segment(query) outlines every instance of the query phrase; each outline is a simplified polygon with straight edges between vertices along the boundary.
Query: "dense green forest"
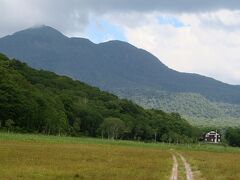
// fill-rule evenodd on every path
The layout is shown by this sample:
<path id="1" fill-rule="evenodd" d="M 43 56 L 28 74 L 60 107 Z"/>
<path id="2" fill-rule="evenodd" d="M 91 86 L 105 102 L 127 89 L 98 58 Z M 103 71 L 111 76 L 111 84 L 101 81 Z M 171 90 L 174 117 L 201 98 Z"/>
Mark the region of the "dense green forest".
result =
<path id="1" fill-rule="evenodd" d="M 228 130 L 227 128 L 226 135 L 226 140 L 228 141 L 229 145 L 233 146 L 240 147 L 240 128 L 229 128 Z"/>
<path id="2" fill-rule="evenodd" d="M 199 130 L 191 125 L 177 113 L 168 113 L 158 110 L 146 110 L 130 101 L 117 98 L 117 96 L 101 91 L 97 88 L 92 87 L 83 83 L 64 76 L 59 76 L 51 72 L 40 70 L 36 70 L 29 67 L 27 65 L 16 60 L 10 60 L 5 56 L 1 54 L 0 57 L 0 128 L 10 131 L 31 132 L 49 134 L 61 134 L 77 136 L 107 137 L 113 139 L 129 139 L 149 141 L 182 142 L 192 142 L 197 140 L 199 136 Z"/>
<path id="3" fill-rule="evenodd" d="M 211 101 L 203 96 L 199 94 L 193 93 L 183 93 L 167 92 L 163 90 L 156 90 L 148 88 L 149 89 L 143 88 L 136 88 L 128 89 L 121 88 L 113 90 L 112 92 L 117 95 L 121 98 L 129 99 L 136 103 L 145 108 L 149 108 L 160 109 L 166 112 L 177 112 L 185 118 L 192 124 L 198 126 L 208 126 L 221 127 L 219 128 L 226 127 L 233 127 L 240 126 L 240 105 L 234 104 L 215 102 Z"/>

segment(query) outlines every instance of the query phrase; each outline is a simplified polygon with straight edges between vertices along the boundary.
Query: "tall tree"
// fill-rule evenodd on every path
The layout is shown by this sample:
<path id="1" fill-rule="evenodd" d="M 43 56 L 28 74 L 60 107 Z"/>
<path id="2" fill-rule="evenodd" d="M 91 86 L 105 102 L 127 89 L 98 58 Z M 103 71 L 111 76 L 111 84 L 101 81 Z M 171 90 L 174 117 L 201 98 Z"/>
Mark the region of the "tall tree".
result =
<path id="1" fill-rule="evenodd" d="M 124 131 L 125 126 L 124 122 L 120 119 L 118 118 L 110 117 L 105 119 L 104 120 L 102 124 L 101 124 L 100 128 L 103 134 L 107 134 L 108 139 L 118 139 L 120 136 Z"/>

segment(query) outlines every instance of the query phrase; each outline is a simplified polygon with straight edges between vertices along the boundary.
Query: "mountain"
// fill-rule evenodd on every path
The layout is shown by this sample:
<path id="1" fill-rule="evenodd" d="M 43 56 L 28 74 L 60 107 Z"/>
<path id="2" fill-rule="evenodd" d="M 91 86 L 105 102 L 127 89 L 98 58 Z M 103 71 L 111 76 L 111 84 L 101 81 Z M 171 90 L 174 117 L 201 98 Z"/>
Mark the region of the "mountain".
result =
<path id="1" fill-rule="evenodd" d="M 129 95 L 129 91 L 133 91 L 137 88 L 143 102 L 150 100 L 147 94 L 149 89 L 155 93 L 154 99 L 160 102 L 162 101 L 163 94 L 158 92 L 164 92 L 164 97 L 170 103 L 165 103 L 164 107 L 156 105 L 155 108 L 167 109 L 171 111 L 175 111 L 171 106 L 172 100 L 171 96 L 176 95 L 181 96 L 190 93 L 196 95 L 205 102 L 217 104 L 232 105 L 233 111 L 236 111 L 235 107 L 240 105 L 240 86 L 231 85 L 203 76 L 195 74 L 177 72 L 169 68 L 162 63 L 154 56 L 145 50 L 137 48 L 128 43 L 119 41 L 111 41 L 99 44 L 95 44 L 88 40 L 83 38 L 68 38 L 55 29 L 47 26 L 27 29 L 0 39 L 0 51 L 12 58 L 17 58 L 35 68 L 48 70 L 80 80 L 89 84 L 114 93 L 118 95 L 122 95 L 126 98 L 134 100 L 132 96 Z M 191 115 L 194 113 L 185 111 L 179 113 L 195 118 L 202 114 Z M 186 104 L 186 98 L 182 98 L 180 104 Z M 232 117 L 232 113 L 227 113 L 226 117 Z M 152 107 L 147 102 L 144 107 Z M 217 110 L 223 111 L 225 109 L 221 107 Z M 217 118 L 223 117 L 220 113 Z M 197 111 L 203 111 L 201 108 Z M 237 118 L 240 118 L 240 112 Z"/>
<path id="2" fill-rule="evenodd" d="M 5 129 L 9 129 L 22 132 L 31 132 L 49 134 L 59 134 L 63 133 L 68 135 L 103 136 L 108 137 L 114 133 L 114 138 L 163 141 L 168 142 L 187 142 L 196 140 L 198 137 L 198 129 L 193 127 L 185 120 L 175 113 L 168 114 L 162 111 L 152 110 L 146 110 L 139 106 L 127 100 L 122 100 L 111 94 L 101 91 L 97 88 L 92 87 L 84 83 L 73 80 L 65 76 L 60 76 L 48 71 L 36 70 L 29 67 L 27 65 L 16 60 L 10 60 L 5 56 L 0 53 L 0 130 Z"/>

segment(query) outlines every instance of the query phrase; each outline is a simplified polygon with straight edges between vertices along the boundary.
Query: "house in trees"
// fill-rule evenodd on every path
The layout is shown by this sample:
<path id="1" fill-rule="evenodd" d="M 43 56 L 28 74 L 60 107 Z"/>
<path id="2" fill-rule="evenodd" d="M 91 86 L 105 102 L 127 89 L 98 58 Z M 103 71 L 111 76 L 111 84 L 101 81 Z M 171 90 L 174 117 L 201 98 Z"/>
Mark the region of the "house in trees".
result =
<path id="1" fill-rule="evenodd" d="M 205 140 L 206 142 L 219 143 L 221 140 L 221 136 L 218 132 L 217 134 L 217 131 L 211 131 L 205 134 Z"/>

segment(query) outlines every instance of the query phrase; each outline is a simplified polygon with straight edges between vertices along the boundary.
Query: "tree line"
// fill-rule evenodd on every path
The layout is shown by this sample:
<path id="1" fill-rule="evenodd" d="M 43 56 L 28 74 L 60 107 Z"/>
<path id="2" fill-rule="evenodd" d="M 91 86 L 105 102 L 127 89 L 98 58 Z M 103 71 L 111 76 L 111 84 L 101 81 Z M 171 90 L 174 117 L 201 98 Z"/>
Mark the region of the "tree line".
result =
<path id="1" fill-rule="evenodd" d="M 240 128 L 228 128 L 226 131 L 226 135 L 225 135 L 226 137 L 227 142 L 228 140 L 229 145 L 237 147 L 240 147 Z"/>

